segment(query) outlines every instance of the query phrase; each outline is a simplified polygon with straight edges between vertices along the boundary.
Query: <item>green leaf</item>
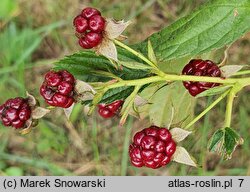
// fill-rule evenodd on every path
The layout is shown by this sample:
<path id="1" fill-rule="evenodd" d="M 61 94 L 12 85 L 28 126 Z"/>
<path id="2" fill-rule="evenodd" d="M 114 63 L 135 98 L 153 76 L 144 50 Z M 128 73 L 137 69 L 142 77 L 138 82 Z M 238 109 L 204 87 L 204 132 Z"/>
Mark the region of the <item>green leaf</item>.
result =
<path id="1" fill-rule="evenodd" d="M 150 72 L 149 70 L 145 70 L 135 69 L 132 70 L 126 67 L 121 70 L 115 68 L 113 64 L 105 57 L 96 55 L 94 52 L 88 51 L 83 51 L 67 56 L 54 64 L 56 65 L 55 69 L 58 70 L 63 69 L 67 70 L 76 76 L 77 78 L 86 82 L 105 82 L 112 79 L 111 77 L 103 75 L 100 71 L 111 73 L 125 80 L 142 78 L 148 76 Z M 122 61 L 125 61 L 142 62 L 129 54 L 124 52 L 120 49 L 120 57 Z"/>
<path id="2" fill-rule="evenodd" d="M 150 104 L 145 106 L 140 110 L 149 115 L 150 120 L 152 124 L 162 127 L 167 127 L 171 121 L 172 108 L 174 107 L 174 115 L 173 124 L 180 122 L 187 117 L 186 122 L 192 117 L 193 113 L 194 102 L 194 98 L 190 96 L 183 86 L 181 82 L 177 82 L 169 85 L 165 85 L 161 84 L 161 85 L 150 86 L 144 89 L 140 95 L 141 96 L 149 101 Z"/>
<path id="3" fill-rule="evenodd" d="M 148 70 L 153 68 L 149 66 L 138 62 L 129 62 L 119 61 L 120 64 L 130 69 L 135 69 Z"/>
<path id="4" fill-rule="evenodd" d="M 233 86 L 229 85 L 227 86 L 222 86 L 214 87 L 203 92 L 197 95 L 196 98 L 204 97 L 207 96 L 211 96 L 218 95 L 225 92 L 226 91 L 228 90 Z"/>
<path id="5" fill-rule="evenodd" d="M 244 141 L 236 131 L 228 127 L 225 128 L 223 128 L 216 131 L 210 140 L 209 143 L 208 149 L 213 152 L 216 152 L 223 156 L 223 158 L 227 160 L 232 158 L 232 154 L 237 146 L 243 144 Z"/>
<path id="6" fill-rule="evenodd" d="M 125 122 L 129 114 L 129 113 L 133 106 L 134 102 L 135 99 L 137 94 L 141 88 L 140 86 L 136 86 L 133 90 L 133 91 L 126 99 L 122 107 L 121 112 L 122 116 L 120 121 L 120 125 L 123 125 Z"/>
<path id="7" fill-rule="evenodd" d="M 235 41 L 250 29 L 250 4 L 249 0 L 212 0 L 210 1 L 188 15 L 178 20 L 169 26 L 159 32 L 152 35 L 149 39 L 151 42 L 158 60 L 163 61 L 180 58 L 188 55 L 192 56 L 196 56 L 209 51 L 220 48 Z M 140 51 L 145 54 L 147 53 L 147 45 L 148 39 L 142 43 L 134 46 Z"/>
<path id="8" fill-rule="evenodd" d="M 101 101 L 98 103 L 102 103 L 109 104 L 117 100 L 123 100 L 125 99 L 133 92 L 134 88 L 132 87 L 118 87 L 120 88 L 111 89 L 106 92 L 103 96 Z"/>
<path id="9" fill-rule="evenodd" d="M 149 39 L 148 41 L 148 58 L 155 64 L 157 64 L 157 60 L 155 54 L 151 43 Z"/>

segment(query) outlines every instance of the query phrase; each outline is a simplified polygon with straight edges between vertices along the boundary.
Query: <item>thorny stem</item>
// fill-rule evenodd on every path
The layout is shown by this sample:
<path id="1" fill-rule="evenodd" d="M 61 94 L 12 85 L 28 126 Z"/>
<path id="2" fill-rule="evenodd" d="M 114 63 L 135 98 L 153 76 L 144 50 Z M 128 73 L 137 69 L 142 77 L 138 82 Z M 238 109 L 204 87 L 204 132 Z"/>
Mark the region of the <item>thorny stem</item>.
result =
<path id="1" fill-rule="evenodd" d="M 229 89 L 228 91 L 227 91 L 224 93 L 218 98 L 210 105 L 201 113 L 190 122 L 185 128 L 186 129 L 188 129 L 189 128 L 199 120 L 209 111 L 215 106 L 223 99 L 227 96 L 230 91 Z"/>

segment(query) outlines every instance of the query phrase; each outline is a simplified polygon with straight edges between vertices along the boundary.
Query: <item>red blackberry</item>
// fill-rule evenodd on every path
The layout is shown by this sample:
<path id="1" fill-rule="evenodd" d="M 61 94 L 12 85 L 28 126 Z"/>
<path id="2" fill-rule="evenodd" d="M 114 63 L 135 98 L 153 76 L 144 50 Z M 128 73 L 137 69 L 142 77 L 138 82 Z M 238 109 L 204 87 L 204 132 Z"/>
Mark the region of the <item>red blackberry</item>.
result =
<path id="1" fill-rule="evenodd" d="M 106 21 L 105 20 L 101 15 L 100 11 L 96 9 L 90 7 L 86 7 L 88 8 L 83 9 L 80 15 L 76 16 L 73 21 L 73 24 L 77 33 L 77 37 L 79 38 L 79 44 L 82 48 L 86 49 L 90 49 L 99 45 L 102 41 L 103 37 L 103 33 L 105 26 Z"/>
<path id="2" fill-rule="evenodd" d="M 17 128 L 15 129 L 24 128 L 27 120 L 30 119 L 31 115 L 31 108 L 28 104 L 28 99 L 18 97 L 16 98 L 10 99 L 0 106 L 0 120 L 3 124 L 5 126 L 11 126 Z"/>
<path id="3" fill-rule="evenodd" d="M 137 167 L 142 167 L 144 166 L 155 169 L 166 165 L 170 162 L 171 158 L 174 153 L 176 149 L 176 145 L 172 138 L 171 134 L 168 129 L 164 128 L 160 128 L 155 126 L 151 126 L 151 127 L 142 130 L 142 131 L 138 132 L 134 135 L 133 142 L 130 146 L 129 149 L 129 153 L 131 161 L 132 164 Z"/>
<path id="4" fill-rule="evenodd" d="M 193 59 L 195 60 L 191 60 L 184 68 L 182 72 L 183 75 L 206 76 L 215 77 L 221 77 L 221 72 L 219 68 L 216 64 L 209 60 Z M 182 83 L 192 96 L 195 96 L 200 93 L 208 89 L 219 85 L 218 83 L 200 82 L 199 82 L 186 81 Z"/>
<path id="5" fill-rule="evenodd" d="M 75 79 L 72 74 L 66 71 L 60 71 L 56 72 L 54 71 L 50 71 L 45 75 L 45 79 L 40 89 L 40 93 L 48 104 L 52 106 L 56 106 L 59 107 L 66 108 L 70 107 L 74 102 L 74 95 Z"/>
<path id="6" fill-rule="evenodd" d="M 100 115 L 101 116 L 104 118 L 110 118 L 114 116 L 115 116 L 116 112 L 120 109 L 123 103 L 123 101 L 122 100 L 118 100 L 112 103 L 107 105 L 103 104 L 101 104 L 97 107 L 99 107 L 98 112 Z"/>

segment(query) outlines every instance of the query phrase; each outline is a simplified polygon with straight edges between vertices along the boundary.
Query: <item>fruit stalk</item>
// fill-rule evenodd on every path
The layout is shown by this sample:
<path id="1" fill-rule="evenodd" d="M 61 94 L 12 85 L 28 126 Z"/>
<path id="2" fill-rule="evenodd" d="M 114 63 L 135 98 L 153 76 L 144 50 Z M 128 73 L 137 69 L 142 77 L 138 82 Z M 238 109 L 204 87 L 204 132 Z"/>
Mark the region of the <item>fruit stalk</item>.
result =
<path id="1" fill-rule="evenodd" d="M 188 129 L 189 128 L 199 120 L 214 107 L 222 100 L 227 96 L 230 91 L 229 89 L 228 91 L 227 91 L 221 95 L 220 96 L 219 98 L 218 98 L 210 105 L 201 113 L 190 122 L 185 128 L 186 129 Z"/>
<path id="2" fill-rule="evenodd" d="M 235 92 L 233 88 L 229 93 L 228 96 L 226 108 L 225 121 L 224 127 L 229 127 L 231 126 L 232 112 L 233 107 L 233 103 L 235 96 Z"/>
<path id="3" fill-rule="evenodd" d="M 138 52 L 126 45 L 119 41 L 115 39 L 112 41 L 119 46 L 125 49 L 136 56 L 141 59 L 155 69 L 159 70 L 158 69 L 155 64 L 143 55 L 142 54 Z"/>

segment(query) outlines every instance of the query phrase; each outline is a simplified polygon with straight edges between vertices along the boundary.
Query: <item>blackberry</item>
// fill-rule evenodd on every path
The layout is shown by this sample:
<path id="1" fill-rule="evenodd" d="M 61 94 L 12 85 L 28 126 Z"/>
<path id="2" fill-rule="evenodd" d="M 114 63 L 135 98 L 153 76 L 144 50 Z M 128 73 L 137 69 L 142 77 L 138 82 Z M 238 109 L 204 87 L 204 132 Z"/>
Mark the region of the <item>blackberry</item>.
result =
<path id="1" fill-rule="evenodd" d="M 72 74 L 71 74 L 65 70 L 56 72 L 54 71 L 50 71 L 45 75 L 45 79 L 43 83 L 40 88 L 40 93 L 49 105 L 58 107 L 67 108 L 71 106 L 74 102 L 75 101 L 74 96 L 75 79 Z"/>
<path id="2" fill-rule="evenodd" d="M 221 77 L 221 72 L 219 68 L 216 64 L 209 60 L 193 59 L 195 60 L 191 60 L 183 69 L 182 74 L 185 75 L 203 76 L 216 77 Z M 218 83 L 202 82 L 198 82 L 186 81 L 182 83 L 192 96 L 195 96 L 200 93 L 208 89 L 219 85 Z"/>
<path id="3" fill-rule="evenodd" d="M 118 100 L 112 103 L 107 105 L 105 104 L 101 104 L 97 107 L 99 107 L 98 112 L 100 115 L 101 116 L 104 118 L 110 118 L 114 116 L 121 107 L 123 103 L 123 101 L 122 100 Z"/>
<path id="4" fill-rule="evenodd" d="M 5 126 L 11 126 L 17 129 L 24 128 L 27 120 L 29 120 L 31 117 L 31 108 L 28 103 L 28 99 L 17 97 L 18 98 L 13 98 L 8 100 L 3 104 L 0 107 L 0 120 L 3 124 Z"/>
<path id="5" fill-rule="evenodd" d="M 80 15 L 76 16 L 73 21 L 73 24 L 75 28 L 79 40 L 78 42 L 81 47 L 85 49 L 89 49 L 93 48 L 97 46 L 101 43 L 103 38 L 103 34 L 105 27 L 106 22 L 104 18 L 102 17 L 100 12 L 96 9 L 90 7 L 86 7 L 88 8 L 83 9 Z"/>
<path id="6" fill-rule="evenodd" d="M 133 142 L 130 146 L 129 149 L 129 153 L 132 165 L 136 167 L 142 167 L 144 166 L 155 169 L 167 165 L 171 160 L 171 158 L 174 153 L 176 149 L 176 144 L 172 138 L 171 134 L 167 128 L 162 128 L 154 126 L 151 126 L 151 127 L 143 129 L 142 131 L 138 132 L 134 135 Z"/>

